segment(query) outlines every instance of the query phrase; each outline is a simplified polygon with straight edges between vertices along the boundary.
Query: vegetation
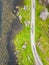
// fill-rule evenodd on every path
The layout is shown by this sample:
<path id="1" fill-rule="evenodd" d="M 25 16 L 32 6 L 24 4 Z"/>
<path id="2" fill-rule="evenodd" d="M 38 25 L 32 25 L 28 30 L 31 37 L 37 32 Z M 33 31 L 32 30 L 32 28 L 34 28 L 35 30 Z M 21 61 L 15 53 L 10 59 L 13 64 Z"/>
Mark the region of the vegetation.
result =
<path id="1" fill-rule="evenodd" d="M 46 7 L 38 3 L 38 0 L 36 0 L 36 25 L 35 29 L 36 33 L 35 31 L 36 35 L 35 33 L 36 37 L 36 40 L 35 38 L 37 45 L 37 49 L 38 53 L 41 58 L 41 60 L 42 60 L 44 65 L 49 65 L 49 31 L 48 33 L 49 27 L 48 29 L 49 23 L 49 18 L 46 20 L 45 21 L 41 20 L 39 16 L 40 16 L 40 12 L 44 9 L 46 8 Z"/>
<path id="2" fill-rule="evenodd" d="M 30 16 L 31 18 L 30 14 L 31 10 L 30 11 L 31 4 L 31 0 L 24 0 L 24 5 L 27 6 L 27 10 L 24 10 L 23 7 L 19 7 L 19 14 L 17 14 L 22 16 L 22 19 L 20 20 L 23 25 L 23 29 L 17 34 L 14 40 L 15 48 L 16 48 L 16 52 L 18 59 L 18 64 L 21 65 L 34 65 L 34 63 L 35 65 L 34 60 L 31 48 L 30 39 L 30 25 L 26 27 L 24 23 L 25 21 L 29 21 L 30 23 Z M 25 44 L 26 44 L 26 48 L 24 49 L 21 47 Z"/>

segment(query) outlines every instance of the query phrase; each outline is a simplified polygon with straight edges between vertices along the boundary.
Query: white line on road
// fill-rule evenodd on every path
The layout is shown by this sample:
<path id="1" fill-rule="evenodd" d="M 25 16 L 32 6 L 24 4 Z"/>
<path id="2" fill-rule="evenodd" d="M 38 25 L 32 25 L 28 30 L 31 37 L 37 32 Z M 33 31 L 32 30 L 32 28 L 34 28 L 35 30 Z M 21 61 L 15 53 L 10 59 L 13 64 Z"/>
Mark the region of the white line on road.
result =
<path id="1" fill-rule="evenodd" d="M 34 57 L 36 65 L 43 65 L 43 64 L 37 52 L 35 42 L 35 0 L 31 0 L 31 5 L 32 3 L 31 9 L 32 13 L 31 14 L 31 44 L 32 50 Z"/>

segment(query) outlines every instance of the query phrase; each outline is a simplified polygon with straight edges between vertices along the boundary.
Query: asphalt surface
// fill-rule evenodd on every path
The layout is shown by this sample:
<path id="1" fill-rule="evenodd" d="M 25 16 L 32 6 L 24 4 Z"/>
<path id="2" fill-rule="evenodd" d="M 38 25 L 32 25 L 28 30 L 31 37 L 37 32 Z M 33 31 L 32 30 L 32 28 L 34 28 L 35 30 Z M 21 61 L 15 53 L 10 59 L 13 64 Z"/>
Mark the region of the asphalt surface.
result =
<path id="1" fill-rule="evenodd" d="M 43 64 L 40 58 L 36 49 L 35 40 L 35 0 L 33 0 L 31 1 L 32 5 L 32 9 L 31 22 L 31 43 L 32 51 L 34 56 L 35 62 L 36 65 L 43 65 Z"/>

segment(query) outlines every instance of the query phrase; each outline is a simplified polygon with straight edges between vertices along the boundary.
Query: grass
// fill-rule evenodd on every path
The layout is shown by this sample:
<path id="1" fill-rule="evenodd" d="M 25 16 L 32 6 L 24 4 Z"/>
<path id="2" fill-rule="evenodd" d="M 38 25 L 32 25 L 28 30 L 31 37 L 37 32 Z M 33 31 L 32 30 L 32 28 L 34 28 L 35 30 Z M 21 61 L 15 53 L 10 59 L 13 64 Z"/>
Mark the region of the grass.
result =
<path id="1" fill-rule="evenodd" d="M 45 57 L 45 53 L 44 55 L 41 50 L 40 50 L 38 46 L 37 45 L 37 50 L 40 57 L 41 57 L 41 61 L 42 61 L 44 65 L 49 65 L 49 64 Z"/>
<path id="2" fill-rule="evenodd" d="M 30 15 L 31 11 L 30 9 L 31 5 L 31 0 L 24 0 L 24 5 L 28 7 L 27 10 L 24 10 L 23 7 L 20 7 L 19 10 L 19 14 L 17 14 L 22 16 L 22 19 L 20 21 L 23 25 L 23 29 L 16 35 L 14 39 L 14 43 L 17 55 L 18 60 L 18 64 L 21 65 L 34 65 L 35 63 L 34 64 L 34 59 L 31 48 L 30 39 L 30 25 L 26 27 L 24 24 L 24 21 L 30 21 L 31 20 L 30 16 L 31 17 Z M 22 47 L 26 42 L 26 48 L 24 50 Z M 18 52 L 19 50 L 19 54 Z M 28 60 L 28 58 L 29 58 L 29 59 Z"/>
<path id="3" fill-rule="evenodd" d="M 31 0 L 26 0 L 28 1 L 24 0 L 24 5 L 27 6 L 27 10 L 24 10 L 21 6 L 19 9 L 19 14 L 17 14 L 22 16 L 21 22 L 24 24 L 24 21 L 30 21 L 31 19 L 30 13 L 31 15 L 30 11 L 31 13 Z"/>
<path id="4" fill-rule="evenodd" d="M 21 51 L 20 52 L 17 56 L 19 61 L 19 65 L 34 65 L 34 59 L 32 53 L 30 42 L 30 35 L 29 37 L 30 33 L 30 27 L 26 27 L 28 28 L 24 27 L 24 29 L 15 37 L 14 42 L 16 47 L 16 51 Z M 22 45 L 23 46 L 26 41 L 27 46 L 26 49 L 22 49 Z M 30 58 L 30 60 L 28 60 L 28 55 Z M 17 52 L 17 53 L 18 53 L 19 52 Z"/>
<path id="5" fill-rule="evenodd" d="M 45 21 L 41 20 L 39 16 L 40 16 L 40 12 L 41 12 L 41 10 L 45 9 L 45 7 L 43 5 L 41 5 L 38 3 L 38 0 L 36 1 L 36 27 L 35 27 L 35 31 L 37 31 L 35 32 L 36 34 L 35 35 L 36 35 L 36 39 L 35 40 L 36 40 L 36 42 L 39 41 L 42 46 L 43 51 L 41 49 L 39 46 L 37 46 L 37 51 L 38 51 L 39 56 L 41 57 L 41 59 L 43 62 L 44 65 L 49 65 L 49 60 L 48 59 L 49 59 L 49 51 L 48 50 L 49 50 L 49 44 L 48 43 L 49 43 L 49 38 L 48 38 L 48 25 L 49 25 L 49 19 L 46 20 Z M 39 38 L 41 34 L 41 38 L 40 41 L 39 41 Z M 43 52 L 43 51 L 45 51 Z M 44 54 L 43 54 L 44 53 Z"/>

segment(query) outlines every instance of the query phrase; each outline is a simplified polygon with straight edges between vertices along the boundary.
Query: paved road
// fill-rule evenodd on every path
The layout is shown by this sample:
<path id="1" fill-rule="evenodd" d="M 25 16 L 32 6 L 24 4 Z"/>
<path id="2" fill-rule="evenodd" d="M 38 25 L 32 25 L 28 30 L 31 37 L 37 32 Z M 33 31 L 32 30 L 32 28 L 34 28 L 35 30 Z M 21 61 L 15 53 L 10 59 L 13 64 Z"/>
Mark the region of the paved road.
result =
<path id="1" fill-rule="evenodd" d="M 36 65 L 43 65 L 43 64 L 37 52 L 35 42 L 35 0 L 32 0 L 32 13 L 31 18 L 32 16 L 31 21 L 31 43 L 32 51 L 34 56 L 35 62 Z"/>

